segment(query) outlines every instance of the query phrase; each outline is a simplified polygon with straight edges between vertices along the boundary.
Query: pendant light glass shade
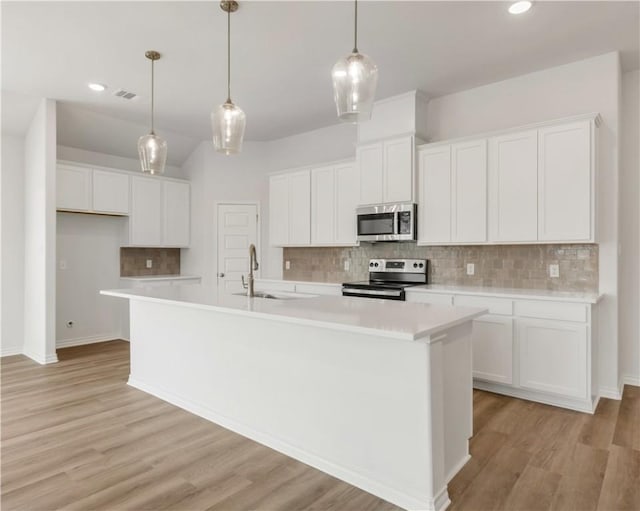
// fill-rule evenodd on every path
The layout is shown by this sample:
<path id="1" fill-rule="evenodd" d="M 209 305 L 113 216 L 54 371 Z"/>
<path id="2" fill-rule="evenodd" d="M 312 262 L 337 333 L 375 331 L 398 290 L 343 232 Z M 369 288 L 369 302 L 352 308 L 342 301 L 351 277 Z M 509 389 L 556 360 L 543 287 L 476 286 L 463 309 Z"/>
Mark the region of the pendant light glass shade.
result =
<path id="1" fill-rule="evenodd" d="M 211 114 L 211 120 L 213 132 L 213 141 L 216 151 L 221 152 L 227 155 L 236 154 L 241 151 L 246 123 L 246 117 L 244 112 L 229 100 L 216 108 Z"/>
<path id="2" fill-rule="evenodd" d="M 377 66 L 368 56 L 355 52 L 337 61 L 332 70 L 332 76 L 335 102 L 339 119 L 348 122 L 356 122 L 370 119 L 374 103 L 377 84 L 378 72 Z"/>
<path id="3" fill-rule="evenodd" d="M 167 142 L 153 133 L 139 137 L 138 146 L 138 150 L 141 166 L 143 172 L 155 175 L 164 173 L 167 155 Z"/>
<path id="4" fill-rule="evenodd" d="M 142 172 L 156 175 L 164 173 L 167 156 L 167 142 L 162 138 L 156 135 L 154 131 L 154 62 L 160 58 L 160 54 L 156 51 L 150 50 L 145 53 L 146 58 L 151 59 L 151 130 L 149 134 L 140 137 L 138 141 L 138 150 Z"/>
<path id="5" fill-rule="evenodd" d="M 352 53 L 337 61 L 332 70 L 332 77 L 335 103 L 339 119 L 346 122 L 357 122 L 370 119 L 374 102 L 378 76 L 378 68 L 371 58 L 366 55 L 359 53 L 357 46 L 358 12 L 358 2 L 354 0 L 354 46 Z"/>
<path id="6" fill-rule="evenodd" d="M 231 100 L 230 87 L 231 62 L 230 45 L 230 14 L 238 9 L 238 2 L 235 0 L 222 0 L 220 4 L 221 9 L 227 13 L 227 100 L 211 112 L 211 119 L 213 135 L 213 143 L 216 151 L 229 155 L 240 153 L 242 146 L 246 123 L 246 116 L 242 109 L 235 105 Z"/>

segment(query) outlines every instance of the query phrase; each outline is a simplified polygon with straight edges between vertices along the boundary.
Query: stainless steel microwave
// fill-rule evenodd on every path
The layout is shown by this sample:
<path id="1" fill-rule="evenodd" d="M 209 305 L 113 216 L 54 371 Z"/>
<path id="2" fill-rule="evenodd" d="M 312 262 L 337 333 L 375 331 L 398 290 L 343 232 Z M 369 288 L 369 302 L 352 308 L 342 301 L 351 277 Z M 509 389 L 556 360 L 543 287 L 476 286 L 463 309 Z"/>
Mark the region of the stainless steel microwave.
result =
<path id="1" fill-rule="evenodd" d="M 380 241 L 415 241 L 417 236 L 416 221 L 417 205 L 409 202 L 409 203 L 384 204 L 358 207 L 356 211 L 357 217 L 357 241 L 375 242 Z"/>

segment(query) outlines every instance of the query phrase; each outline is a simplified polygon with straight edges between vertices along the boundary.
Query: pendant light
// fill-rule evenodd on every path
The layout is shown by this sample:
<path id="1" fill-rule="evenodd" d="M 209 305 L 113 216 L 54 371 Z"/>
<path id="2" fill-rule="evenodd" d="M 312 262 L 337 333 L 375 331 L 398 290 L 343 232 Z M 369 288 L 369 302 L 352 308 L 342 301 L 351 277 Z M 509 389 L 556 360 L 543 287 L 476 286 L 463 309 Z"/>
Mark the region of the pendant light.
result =
<path id="1" fill-rule="evenodd" d="M 230 44 L 230 14 L 238 10 L 238 2 L 234 0 L 222 0 L 220 4 L 221 9 L 227 13 L 227 85 L 228 93 L 227 100 L 215 109 L 211 114 L 211 120 L 213 132 L 213 141 L 216 151 L 221 152 L 227 155 L 236 154 L 241 151 L 246 122 L 246 117 L 243 111 L 231 101 L 230 90 L 231 55 Z"/>
<path id="2" fill-rule="evenodd" d="M 370 119 L 372 111 L 377 83 L 378 71 L 376 64 L 367 56 L 358 52 L 357 43 L 357 21 L 358 7 L 357 0 L 355 0 L 354 47 L 352 53 L 338 60 L 332 70 L 332 76 L 335 102 L 339 119 L 346 122 L 356 122 Z"/>
<path id="3" fill-rule="evenodd" d="M 149 134 L 140 137 L 138 143 L 138 149 L 142 172 L 153 174 L 163 174 L 166 162 L 167 154 L 167 142 L 162 138 L 156 135 L 154 131 L 154 62 L 160 59 L 161 55 L 156 51 L 150 50 L 145 53 L 145 57 L 151 61 L 151 130 Z"/>

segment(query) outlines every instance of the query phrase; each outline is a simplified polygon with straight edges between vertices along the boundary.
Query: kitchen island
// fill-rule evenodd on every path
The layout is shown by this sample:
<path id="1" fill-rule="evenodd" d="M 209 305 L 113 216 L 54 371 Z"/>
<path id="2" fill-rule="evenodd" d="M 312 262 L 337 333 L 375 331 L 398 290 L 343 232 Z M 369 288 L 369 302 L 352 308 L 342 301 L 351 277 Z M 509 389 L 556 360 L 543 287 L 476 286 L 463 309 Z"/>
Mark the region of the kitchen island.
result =
<path id="1" fill-rule="evenodd" d="M 330 474 L 406 509 L 443 510 L 449 503 L 447 483 L 469 459 L 468 443 L 472 430 L 471 320 L 487 311 L 483 309 L 329 296 L 280 295 L 280 299 L 253 298 L 222 294 L 218 289 L 204 286 L 177 286 L 101 291 L 107 295 L 130 300 L 131 336 L 131 366 L 129 384 Z"/>

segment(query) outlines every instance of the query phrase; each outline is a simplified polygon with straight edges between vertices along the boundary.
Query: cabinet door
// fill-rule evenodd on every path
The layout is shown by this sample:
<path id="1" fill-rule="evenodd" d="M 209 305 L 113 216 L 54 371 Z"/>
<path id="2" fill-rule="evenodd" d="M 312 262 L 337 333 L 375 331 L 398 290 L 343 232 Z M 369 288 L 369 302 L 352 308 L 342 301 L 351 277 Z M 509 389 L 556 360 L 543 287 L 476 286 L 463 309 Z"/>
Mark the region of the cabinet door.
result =
<path id="1" fill-rule="evenodd" d="M 129 244 L 133 246 L 161 246 L 163 243 L 163 231 L 162 226 L 163 222 L 162 207 L 162 181 L 156 178 L 136 177 L 131 177 L 131 188 L 132 194 L 130 218 L 130 240 Z"/>
<path id="2" fill-rule="evenodd" d="M 97 212 L 113 214 L 127 215 L 129 212 L 129 175 L 98 170 L 94 170 L 92 177 L 93 201 L 93 210 Z"/>
<path id="3" fill-rule="evenodd" d="M 512 384 L 513 352 L 513 319 L 491 315 L 485 315 L 473 321 L 472 339 L 473 353 L 473 378 L 505 384 Z"/>
<path id="4" fill-rule="evenodd" d="M 360 204 L 378 204 L 383 202 L 383 143 L 377 143 L 369 145 L 358 147 L 356 151 L 356 158 L 360 176 Z"/>
<path id="5" fill-rule="evenodd" d="M 311 244 L 330 244 L 334 242 L 335 238 L 335 178 L 333 166 L 315 168 L 311 170 Z"/>
<path id="6" fill-rule="evenodd" d="M 384 163 L 383 166 L 383 202 L 404 202 L 413 200 L 414 170 L 414 148 L 413 137 L 409 136 L 398 139 L 386 141 L 383 144 Z"/>
<path id="7" fill-rule="evenodd" d="M 418 243 L 439 243 L 451 241 L 451 166 L 450 145 L 419 151 L 419 172 Z"/>
<path id="8" fill-rule="evenodd" d="M 289 174 L 289 245 L 310 245 L 311 202 L 310 183 L 310 170 L 305 170 Z"/>
<path id="9" fill-rule="evenodd" d="M 56 207 L 61 210 L 84 211 L 89 211 L 91 208 L 91 169 L 80 168 L 64 165 L 57 165 L 56 192 Z"/>
<path id="10" fill-rule="evenodd" d="M 564 125 L 540 129 L 538 133 L 539 138 L 538 157 L 539 162 L 538 173 L 538 232 L 539 240 L 548 241 L 588 241 L 592 239 L 592 192 L 591 143 L 590 121 L 585 121 Z"/>
<path id="11" fill-rule="evenodd" d="M 190 187 L 189 183 L 185 183 L 170 181 L 166 181 L 162 184 L 164 188 L 163 193 L 164 245 L 168 246 L 183 247 L 188 247 L 190 240 Z"/>
<path id="12" fill-rule="evenodd" d="M 517 318 L 517 327 L 520 357 L 520 387 L 572 397 L 588 398 L 587 372 L 588 352 L 587 348 L 588 342 L 587 326 L 583 324 L 559 321 Z"/>
<path id="13" fill-rule="evenodd" d="M 483 242 L 487 240 L 487 172 L 486 139 L 452 145 L 451 153 L 452 163 L 452 214 L 452 236 L 454 242 Z"/>
<path id="14" fill-rule="evenodd" d="M 355 163 L 349 163 L 340 165 L 335 167 L 336 216 L 335 237 L 335 241 L 340 244 L 351 244 L 355 245 L 357 242 L 357 236 L 356 209 L 359 201 L 360 191 L 360 185 L 359 174 Z"/>
<path id="15" fill-rule="evenodd" d="M 489 233 L 491 241 L 515 242 L 536 241 L 538 236 L 537 223 L 537 156 L 537 131 L 533 130 L 493 138 L 489 140 Z"/>
<path id="16" fill-rule="evenodd" d="M 269 222 L 270 244 L 274 246 L 282 246 L 288 244 L 289 240 L 289 179 L 287 174 L 270 176 L 269 185 Z"/>

